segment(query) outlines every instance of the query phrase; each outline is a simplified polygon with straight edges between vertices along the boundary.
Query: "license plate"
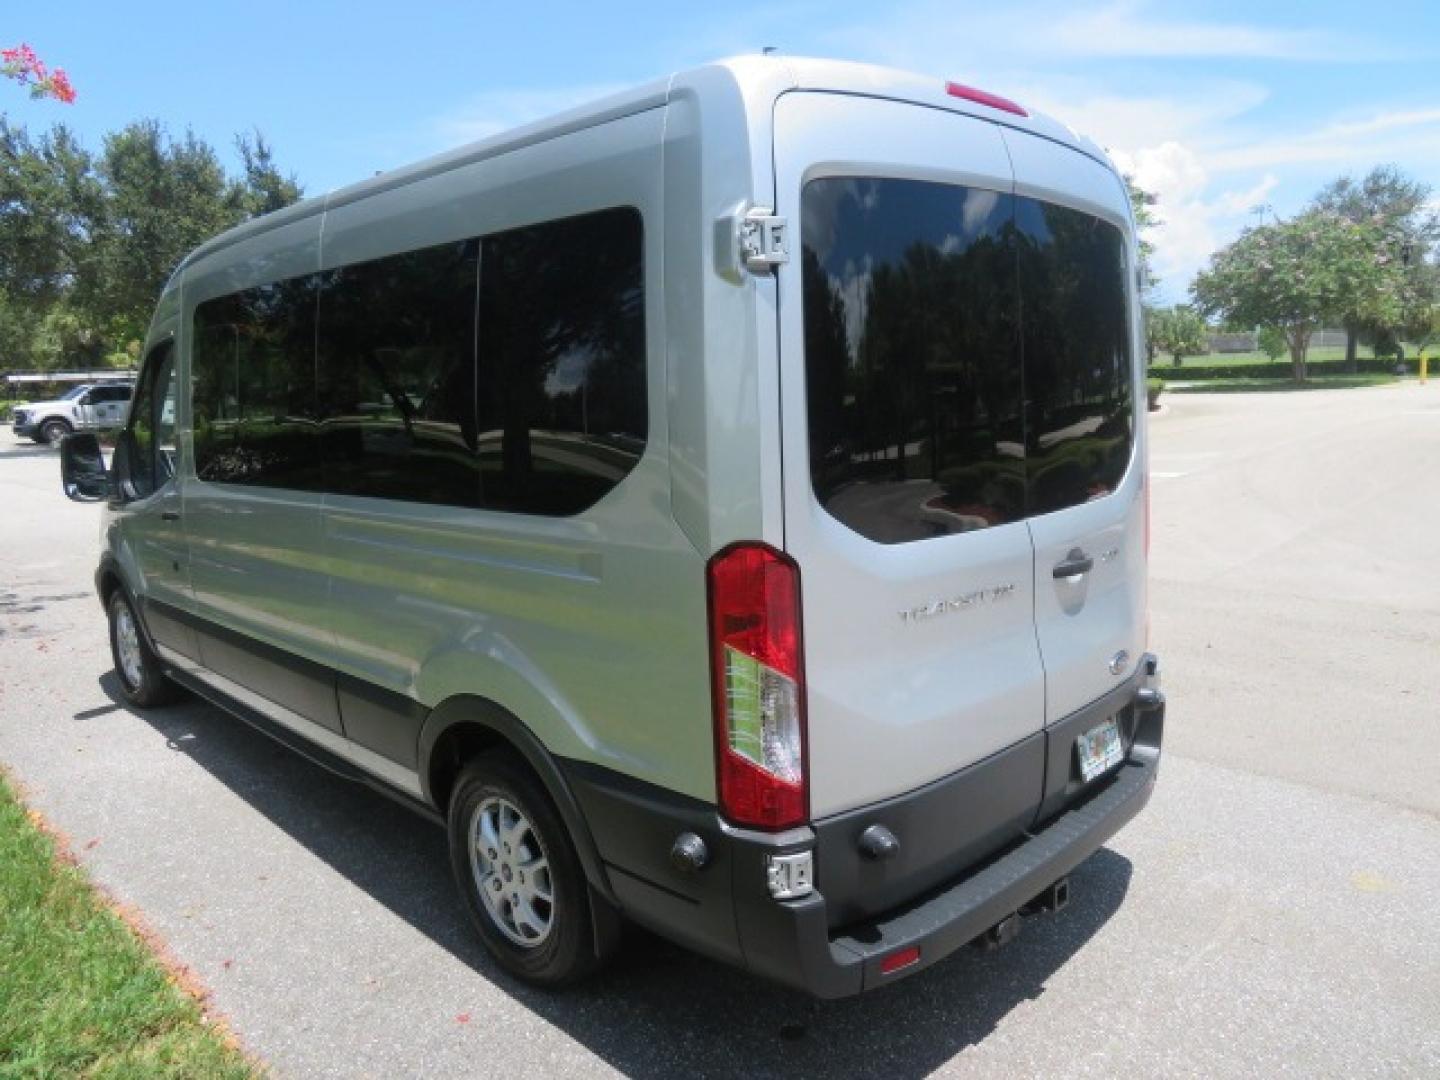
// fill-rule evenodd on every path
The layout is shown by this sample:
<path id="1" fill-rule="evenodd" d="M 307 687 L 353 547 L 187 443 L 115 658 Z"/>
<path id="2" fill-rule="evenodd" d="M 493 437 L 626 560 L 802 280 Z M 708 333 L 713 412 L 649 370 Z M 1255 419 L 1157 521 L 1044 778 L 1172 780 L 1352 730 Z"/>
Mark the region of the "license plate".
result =
<path id="1" fill-rule="evenodd" d="M 1123 746 L 1117 722 L 1112 718 L 1081 735 L 1077 740 L 1082 778 L 1087 783 L 1122 761 L 1124 756 Z"/>

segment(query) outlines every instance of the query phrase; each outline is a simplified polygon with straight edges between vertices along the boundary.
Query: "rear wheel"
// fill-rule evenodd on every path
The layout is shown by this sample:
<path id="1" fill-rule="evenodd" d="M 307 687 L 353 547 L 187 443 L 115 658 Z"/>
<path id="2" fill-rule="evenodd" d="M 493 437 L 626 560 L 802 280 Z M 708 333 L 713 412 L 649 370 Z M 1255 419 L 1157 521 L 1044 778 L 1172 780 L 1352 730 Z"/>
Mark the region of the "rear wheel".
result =
<path id="1" fill-rule="evenodd" d="M 65 420 L 58 418 L 46 420 L 40 427 L 39 434 L 41 442 L 52 445 L 57 445 L 61 439 L 72 431 L 71 425 Z"/>
<path id="2" fill-rule="evenodd" d="M 123 589 L 117 588 L 111 597 L 108 608 L 112 657 L 123 695 L 130 704 L 143 708 L 170 703 L 180 697 L 180 688 L 167 677 L 140 628 L 133 606 Z"/>
<path id="3" fill-rule="evenodd" d="M 488 753 L 470 763 L 457 780 L 450 803 L 448 823 L 452 869 L 471 918 L 489 952 L 513 975 L 540 986 L 557 987 L 574 983 L 592 971 L 598 962 L 593 949 L 588 888 L 570 837 L 544 790 L 529 772 L 508 756 Z"/>

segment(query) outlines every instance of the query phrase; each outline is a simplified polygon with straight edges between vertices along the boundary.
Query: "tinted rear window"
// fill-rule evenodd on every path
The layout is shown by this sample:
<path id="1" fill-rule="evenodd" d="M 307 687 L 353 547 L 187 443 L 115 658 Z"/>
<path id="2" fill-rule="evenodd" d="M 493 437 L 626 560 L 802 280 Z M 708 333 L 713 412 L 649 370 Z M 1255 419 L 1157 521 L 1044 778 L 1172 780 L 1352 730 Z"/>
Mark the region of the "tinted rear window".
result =
<path id="1" fill-rule="evenodd" d="M 1133 377 L 1125 286 L 1124 239 L 1115 227 L 1081 212 L 1025 198 L 1016 199 L 1016 223 L 1023 310 L 1022 331 L 1027 394 L 1030 400 L 1027 462 L 1030 514 L 1061 510 L 1110 493 L 1122 479 L 1130 457 Z"/>
<path id="2" fill-rule="evenodd" d="M 1123 240 L 1116 228 L 1082 213 L 982 189 L 900 179 L 824 178 L 806 185 L 802 203 L 802 272 L 811 477 L 816 496 L 830 514 L 869 539 L 893 544 L 986 527 L 1086 501 L 1112 490 L 1129 461 L 1132 388 Z"/>

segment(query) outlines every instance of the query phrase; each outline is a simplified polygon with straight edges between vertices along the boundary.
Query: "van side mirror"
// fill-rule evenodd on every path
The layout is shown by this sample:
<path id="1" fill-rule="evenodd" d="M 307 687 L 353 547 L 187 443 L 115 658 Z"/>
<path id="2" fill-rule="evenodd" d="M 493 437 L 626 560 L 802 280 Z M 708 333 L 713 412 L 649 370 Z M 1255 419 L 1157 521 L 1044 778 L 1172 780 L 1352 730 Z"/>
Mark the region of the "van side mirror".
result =
<path id="1" fill-rule="evenodd" d="M 98 501 L 105 499 L 109 492 L 109 478 L 97 436 L 92 433 L 82 433 L 67 434 L 60 442 L 60 455 L 63 491 L 73 501 L 83 502 Z"/>

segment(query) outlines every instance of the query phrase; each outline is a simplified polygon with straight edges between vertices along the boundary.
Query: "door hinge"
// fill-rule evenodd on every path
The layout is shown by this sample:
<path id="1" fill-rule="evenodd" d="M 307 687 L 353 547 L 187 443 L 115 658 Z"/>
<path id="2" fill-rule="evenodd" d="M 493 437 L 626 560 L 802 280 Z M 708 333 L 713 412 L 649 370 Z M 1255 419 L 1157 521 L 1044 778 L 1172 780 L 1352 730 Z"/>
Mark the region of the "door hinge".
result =
<path id="1" fill-rule="evenodd" d="M 738 233 L 740 261 L 753 273 L 760 274 L 788 261 L 788 222 L 784 217 L 776 216 L 768 208 L 752 208 L 740 219 Z"/>

